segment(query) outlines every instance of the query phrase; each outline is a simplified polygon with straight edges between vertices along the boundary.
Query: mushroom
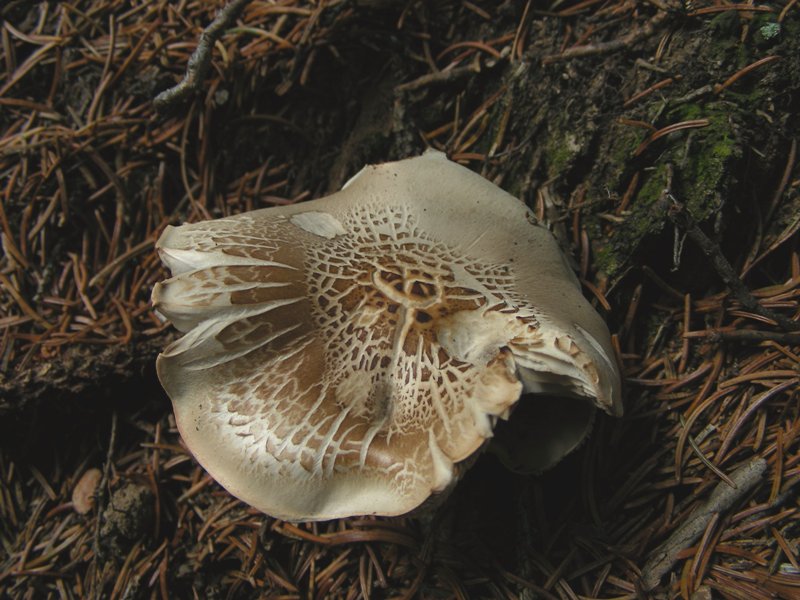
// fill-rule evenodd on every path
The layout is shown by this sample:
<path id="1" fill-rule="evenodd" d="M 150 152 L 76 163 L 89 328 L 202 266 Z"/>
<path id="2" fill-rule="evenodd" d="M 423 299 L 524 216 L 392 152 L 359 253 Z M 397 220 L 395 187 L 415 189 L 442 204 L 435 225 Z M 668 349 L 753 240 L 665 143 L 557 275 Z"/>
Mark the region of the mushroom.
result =
<path id="1" fill-rule="evenodd" d="M 165 229 L 156 248 L 173 276 L 153 288 L 153 304 L 185 335 L 167 347 L 157 360 L 158 377 L 171 399 L 181 436 L 202 466 L 232 494 L 268 514 L 286 520 L 323 520 L 359 514 L 401 515 L 455 484 L 461 466 L 491 438 L 497 418 L 506 419 L 523 391 L 588 398 L 609 414 L 621 414 L 619 375 L 606 325 L 586 300 L 554 238 L 519 200 L 438 152 L 429 151 L 419 157 L 364 168 L 338 192 L 326 198 Z M 570 424 L 555 459 L 579 443 L 589 429 L 583 418 L 578 428 Z"/>

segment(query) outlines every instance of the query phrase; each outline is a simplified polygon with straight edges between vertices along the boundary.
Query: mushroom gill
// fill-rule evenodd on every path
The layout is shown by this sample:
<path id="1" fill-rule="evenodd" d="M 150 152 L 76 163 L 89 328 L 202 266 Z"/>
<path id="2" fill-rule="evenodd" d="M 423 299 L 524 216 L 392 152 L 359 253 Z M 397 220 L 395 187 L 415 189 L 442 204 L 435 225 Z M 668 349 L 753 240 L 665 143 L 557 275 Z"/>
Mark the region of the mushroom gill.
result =
<path id="1" fill-rule="evenodd" d="M 199 462 L 230 492 L 268 514 L 287 520 L 320 520 L 359 514 L 399 515 L 408 512 L 454 483 L 454 466 L 474 454 L 491 435 L 497 418 L 507 418 L 523 390 L 586 397 L 613 415 L 620 412 L 619 379 L 606 326 L 584 298 L 554 239 L 517 199 L 436 151 L 416 158 L 364 168 L 343 190 L 326 198 L 297 205 L 259 210 L 224 219 L 166 228 L 156 248 L 174 276 L 154 287 L 153 303 L 184 335 L 158 356 L 157 373 L 172 401 L 180 433 Z"/>

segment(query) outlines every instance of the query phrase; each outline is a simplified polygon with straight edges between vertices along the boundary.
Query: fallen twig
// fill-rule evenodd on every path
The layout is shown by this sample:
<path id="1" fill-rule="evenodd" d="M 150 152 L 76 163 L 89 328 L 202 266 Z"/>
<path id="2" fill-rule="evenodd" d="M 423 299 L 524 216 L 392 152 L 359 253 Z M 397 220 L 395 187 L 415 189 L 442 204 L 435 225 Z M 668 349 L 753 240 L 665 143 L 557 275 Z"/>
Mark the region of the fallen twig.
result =
<path id="1" fill-rule="evenodd" d="M 250 0 L 233 0 L 219 11 L 212 22 L 202 33 L 196 49 L 189 59 L 185 75 L 178 84 L 158 94 L 154 101 L 154 106 L 158 111 L 163 113 L 183 101 L 191 94 L 197 92 L 208 71 L 211 62 L 212 52 L 215 43 L 241 13 Z"/>
<path id="2" fill-rule="evenodd" d="M 558 54 L 546 56 L 543 60 L 543 64 L 550 64 L 556 62 L 580 57 L 604 55 L 632 45 L 655 34 L 660 23 L 666 18 L 668 13 L 664 12 L 659 12 L 641 27 L 616 40 L 594 44 L 589 44 L 571 47 Z"/>
<path id="3" fill-rule="evenodd" d="M 634 152 L 634 156 L 640 156 L 649 146 L 653 142 L 667 135 L 681 130 L 706 127 L 711 124 L 709 119 L 701 119 L 689 120 L 677 123 L 674 123 L 653 132 L 640 144 Z"/>
<path id="4" fill-rule="evenodd" d="M 394 88 L 396 92 L 401 93 L 413 91 L 422 88 L 437 85 L 442 85 L 450 83 L 462 78 L 478 73 L 478 69 L 472 65 L 459 67 L 427 74 L 408 82 L 399 85 Z"/>
<path id="5" fill-rule="evenodd" d="M 684 338 L 704 338 L 713 342 L 725 341 L 736 342 L 751 342 L 758 343 L 768 341 L 772 341 L 789 345 L 800 344 L 800 332 L 775 332 L 745 329 L 735 330 L 713 329 L 708 330 L 690 331 L 684 334 Z"/>
<path id="6" fill-rule="evenodd" d="M 709 238 L 699 227 L 684 206 L 671 194 L 672 166 L 667 164 L 667 181 L 659 203 L 666 204 L 668 218 L 678 227 L 683 230 L 711 261 L 715 269 L 725 284 L 731 290 L 743 307 L 752 312 L 773 321 L 786 331 L 800 331 L 800 323 L 793 321 L 774 311 L 762 306 L 741 280 L 723 254 L 718 244 Z"/>
<path id="7" fill-rule="evenodd" d="M 760 458 L 739 467 L 730 477 L 736 487 L 731 487 L 727 482 L 720 482 L 715 488 L 709 499 L 705 504 L 694 511 L 684 524 L 674 531 L 664 544 L 655 550 L 642 570 L 642 582 L 646 590 L 654 589 L 663 577 L 672 567 L 678 558 L 678 554 L 697 540 L 702 534 L 713 517 L 727 510 L 759 483 L 766 472 L 767 462 Z"/>
<path id="8" fill-rule="evenodd" d="M 741 78 L 752 71 L 764 65 L 780 59 L 780 57 L 776 55 L 772 55 L 763 58 L 741 69 L 728 78 L 726 81 L 721 84 L 716 84 L 714 87 L 714 93 L 718 94 L 727 88 Z"/>
<path id="9" fill-rule="evenodd" d="M 112 412 L 111 428 L 106 457 L 103 468 L 102 479 L 97 487 L 96 508 L 96 523 L 94 535 L 94 552 L 96 556 L 101 557 L 105 554 L 100 545 L 100 534 L 102 515 L 103 514 L 108 496 L 107 490 L 116 439 L 117 429 L 117 411 Z M 103 589 L 99 585 L 98 590 Z"/>

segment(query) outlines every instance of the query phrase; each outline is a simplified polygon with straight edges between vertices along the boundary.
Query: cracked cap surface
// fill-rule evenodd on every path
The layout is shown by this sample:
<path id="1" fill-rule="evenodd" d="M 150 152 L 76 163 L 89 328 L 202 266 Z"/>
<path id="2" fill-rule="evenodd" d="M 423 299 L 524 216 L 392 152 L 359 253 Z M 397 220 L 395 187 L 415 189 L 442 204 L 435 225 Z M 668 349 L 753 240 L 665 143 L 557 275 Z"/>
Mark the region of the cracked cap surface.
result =
<path id="1" fill-rule="evenodd" d="M 365 168 L 339 192 L 323 199 L 165 229 L 156 247 L 173 276 L 153 289 L 153 305 L 185 334 L 158 357 L 157 373 L 172 401 L 180 433 L 199 462 L 231 493 L 264 512 L 285 520 L 321 520 L 360 514 L 402 515 L 453 484 L 454 466 L 476 452 L 491 435 L 497 417 L 506 418 L 523 391 L 552 391 L 592 398 L 607 412 L 620 414 L 619 377 L 606 326 L 583 296 L 553 237 L 519 200 L 441 154 L 430 151 L 419 157 Z"/>

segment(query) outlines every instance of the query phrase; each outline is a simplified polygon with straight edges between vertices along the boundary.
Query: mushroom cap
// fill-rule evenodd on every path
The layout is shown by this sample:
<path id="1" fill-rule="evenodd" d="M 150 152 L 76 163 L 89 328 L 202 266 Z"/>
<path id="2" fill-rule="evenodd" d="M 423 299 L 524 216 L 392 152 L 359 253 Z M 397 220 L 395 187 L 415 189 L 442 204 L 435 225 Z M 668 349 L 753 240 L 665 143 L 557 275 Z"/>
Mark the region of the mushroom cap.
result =
<path id="1" fill-rule="evenodd" d="M 172 401 L 179 430 L 190 450 L 207 471 L 234 495 L 266 513 L 285 520 L 323 520 L 359 514 L 404 515 L 454 483 L 454 467 L 475 453 L 491 435 L 497 417 L 506 418 L 523 391 L 551 391 L 591 398 L 608 413 L 621 414 L 619 377 L 605 323 L 586 301 L 554 238 L 520 201 L 473 172 L 448 160 L 442 153 L 428 151 L 420 157 L 363 168 L 341 191 L 323 199 L 165 229 L 156 247 L 173 276 L 153 289 L 153 305 L 185 335 L 167 347 L 157 360 L 158 376 Z"/>

